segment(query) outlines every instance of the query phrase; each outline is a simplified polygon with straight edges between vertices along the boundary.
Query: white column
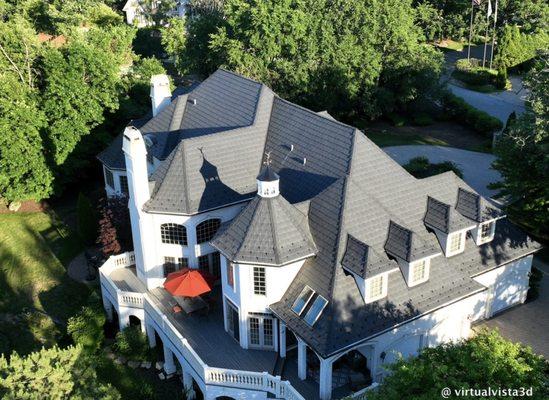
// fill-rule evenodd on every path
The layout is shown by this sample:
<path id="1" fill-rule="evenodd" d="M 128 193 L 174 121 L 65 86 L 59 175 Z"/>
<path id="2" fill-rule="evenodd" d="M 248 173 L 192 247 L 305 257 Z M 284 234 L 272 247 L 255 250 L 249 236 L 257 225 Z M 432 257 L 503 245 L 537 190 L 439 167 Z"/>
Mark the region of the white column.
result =
<path id="1" fill-rule="evenodd" d="M 282 358 L 286 357 L 286 325 L 284 322 L 280 320 L 279 323 L 279 353 Z"/>
<path id="2" fill-rule="evenodd" d="M 306 343 L 302 340 L 298 338 L 298 375 L 301 380 L 305 380 L 307 375 L 307 359 L 306 361 L 307 355 L 307 347 Z"/>
<path id="3" fill-rule="evenodd" d="M 147 325 L 146 327 L 146 331 L 148 339 L 149 347 L 152 348 L 156 347 L 156 340 L 154 327 L 153 329 L 151 325 Z"/>
<path id="4" fill-rule="evenodd" d="M 174 361 L 174 355 L 172 351 L 168 346 L 167 342 L 165 342 L 164 344 L 163 342 L 164 358 L 164 371 L 168 374 L 173 374 L 176 370 L 175 364 Z"/>
<path id="5" fill-rule="evenodd" d="M 113 306 L 111 302 L 108 299 L 104 293 L 102 296 L 103 305 L 107 316 L 108 321 L 112 321 L 113 319 Z"/>
<path id="6" fill-rule="evenodd" d="M 191 400 L 195 399 L 196 393 L 194 392 L 193 385 L 193 379 L 192 375 L 183 368 L 182 375 L 182 380 L 184 388 L 185 398 L 189 400 Z"/>
<path id="7" fill-rule="evenodd" d="M 332 369 L 333 359 L 321 359 L 320 366 L 320 400 L 330 400 L 332 396 Z"/>

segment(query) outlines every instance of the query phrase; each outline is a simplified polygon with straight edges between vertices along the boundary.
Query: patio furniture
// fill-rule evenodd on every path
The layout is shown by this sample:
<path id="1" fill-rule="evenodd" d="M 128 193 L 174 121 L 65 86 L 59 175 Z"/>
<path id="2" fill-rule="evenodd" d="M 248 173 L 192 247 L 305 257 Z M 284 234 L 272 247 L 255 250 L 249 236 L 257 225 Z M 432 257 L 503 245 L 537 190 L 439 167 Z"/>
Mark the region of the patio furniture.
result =
<path id="1" fill-rule="evenodd" d="M 183 311 L 182 307 L 178 305 L 174 305 L 172 308 L 172 311 L 177 314 L 178 313 L 182 312 Z"/>
<path id="2" fill-rule="evenodd" d="M 198 296 L 194 297 L 189 297 L 173 296 L 179 306 L 182 308 L 185 313 L 190 314 L 194 312 L 208 308 L 208 303 Z"/>

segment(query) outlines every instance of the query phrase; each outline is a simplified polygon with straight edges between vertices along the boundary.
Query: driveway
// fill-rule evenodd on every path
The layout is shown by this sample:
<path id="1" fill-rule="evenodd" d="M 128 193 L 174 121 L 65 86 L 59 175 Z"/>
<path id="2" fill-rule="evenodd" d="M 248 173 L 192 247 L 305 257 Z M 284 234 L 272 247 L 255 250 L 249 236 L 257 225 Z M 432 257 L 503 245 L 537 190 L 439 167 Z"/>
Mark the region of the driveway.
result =
<path id="1" fill-rule="evenodd" d="M 431 163 L 439 163 L 445 161 L 453 161 L 463 172 L 463 179 L 468 184 L 476 191 L 483 196 L 487 198 L 492 198 L 497 192 L 487 188 L 488 184 L 501 180 L 501 176 L 498 171 L 492 169 L 491 165 L 495 158 L 494 156 L 490 154 L 470 151 L 451 147 L 423 145 L 406 145 L 402 146 L 396 146 L 384 147 L 383 149 L 387 154 L 401 165 L 405 164 L 412 158 L 420 156 L 424 156 L 428 158 Z"/>
<path id="2" fill-rule="evenodd" d="M 475 329 L 482 327 L 487 327 L 491 329 L 497 328 L 502 336 L 514 342 L 519 342 L 532 347 L 533 351 L 537 354 L 543 355 L 547 359 L 549 359 L 549 313 L 546 312 L 549 308 L 549 266 L 534 258 L 534 265 L 543 272 L 543 276 L 540 286 L 540 295 L 536 300 L 514 307 L 478 324 Z"/>

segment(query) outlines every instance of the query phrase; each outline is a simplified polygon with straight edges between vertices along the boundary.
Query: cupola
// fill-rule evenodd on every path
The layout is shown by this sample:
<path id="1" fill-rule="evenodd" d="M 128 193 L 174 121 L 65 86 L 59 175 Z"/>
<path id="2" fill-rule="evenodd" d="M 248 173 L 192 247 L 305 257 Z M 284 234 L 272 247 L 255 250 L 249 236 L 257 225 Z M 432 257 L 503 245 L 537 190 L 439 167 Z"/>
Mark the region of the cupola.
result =
<path id="1" fill-rule="evenodd" d="M 279 184 L 280 178 L 278 174 L 273 170 L 271 166 L 267 164 L 263 168 L 259 175 L 257 177 L 258 195 L 265 198 L 275 197 L 279 195 Z"/>

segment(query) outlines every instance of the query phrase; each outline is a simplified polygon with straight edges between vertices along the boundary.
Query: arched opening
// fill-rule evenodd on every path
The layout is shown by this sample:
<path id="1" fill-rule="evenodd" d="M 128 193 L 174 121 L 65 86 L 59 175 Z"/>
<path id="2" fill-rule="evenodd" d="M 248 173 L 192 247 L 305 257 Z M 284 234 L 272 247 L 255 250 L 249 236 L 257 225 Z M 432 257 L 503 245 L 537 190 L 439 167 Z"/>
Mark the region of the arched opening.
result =
<path id="1" fill-rule="evenodd" d="M 219 396 L 221 397 L 217 397 L 216 400 L 235 400 L 234 398 L 227 396 Z"/>
<path id="2" fill-rule="evenodd" d="M 154 353 L 156 360 L 164 360 L 164 355 L 163 342 L 161 338 L 155 329 L 154 332 L 156 346 L 154 348 Z"/>
<path id="3" fill-rule="evenodd" d="M 141 321 L 137 316 L 131 315 L 129 317 L 129 326 L 132 327 L 137 327 L 141 328 Z"/>
<path id="4" fill-rule="evenodd" d="M 367 357 L 360 351 L 356 350 L 351 350 L 334 361 L 332 369 L 332 390 L 349 391 L 355 392 L 371 385 L 372 379 L 370 368 Z"/>

